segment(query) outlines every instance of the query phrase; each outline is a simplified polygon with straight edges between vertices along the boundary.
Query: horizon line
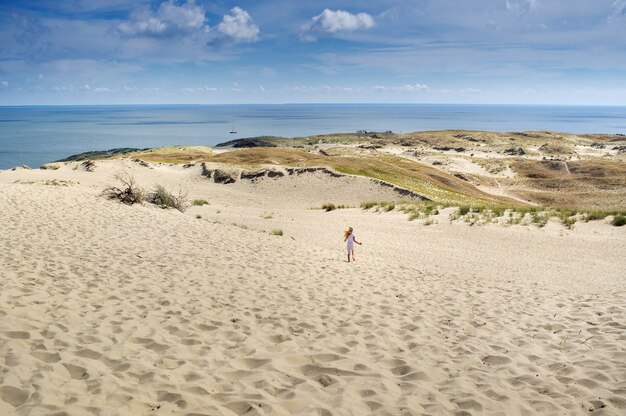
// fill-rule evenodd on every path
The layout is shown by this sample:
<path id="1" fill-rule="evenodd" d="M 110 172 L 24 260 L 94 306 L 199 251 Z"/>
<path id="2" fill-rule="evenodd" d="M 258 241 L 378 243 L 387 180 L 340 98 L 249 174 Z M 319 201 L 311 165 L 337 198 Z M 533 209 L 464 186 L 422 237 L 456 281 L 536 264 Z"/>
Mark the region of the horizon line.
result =
<path id="1" fill-rule="evenodd" d="M 534 106 L 557 107 L 626 107 L 626 103 L 622 104 L 610 104 L 546 103 L 457 103 L 453 102 L 445 103 L 432 103 L 374 102 L 285 102 L 281 103 L 125 103 L 71 104 L 0 104 L 0 108 L 31 107 L 67 107 L 124 106 L 259 106 L 306 105 L 381 105 L 379 106 L 392 105 L 421 106 Z"/>

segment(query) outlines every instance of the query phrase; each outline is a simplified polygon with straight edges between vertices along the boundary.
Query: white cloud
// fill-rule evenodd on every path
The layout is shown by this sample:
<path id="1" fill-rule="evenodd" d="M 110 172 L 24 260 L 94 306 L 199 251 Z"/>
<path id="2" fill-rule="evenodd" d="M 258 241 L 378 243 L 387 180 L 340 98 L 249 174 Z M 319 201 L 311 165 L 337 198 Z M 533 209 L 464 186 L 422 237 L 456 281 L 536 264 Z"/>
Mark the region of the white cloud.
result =
<path id="1" fill-rule="evenodd" d="M 244 10 L 238 7 L 234 7 L 228 15 L 224 15 L 222 22 L 217 26 L 217 30 L 235 43 L 250 42 L 254 42 L 258 40 L 260 31 L 258 26 L 254 24 L 249 14 Z"/>
<path id="2" fill-rule="evenodd" d="M 220 91 L 216 88 L 212 87 L 206 86 L 200 87 L 194 87 L 182 88 L 181 90 L 182 92 L 191 94 L 207 92 L 215 92 Z"/>
<path id="3" fill-rule="evenodd" d="M 1 80 L 0 85 L 2 89 L 8 88 L 9 84 L 10 83 L 6 81 L 2 81 Z"/>
<path id="4" fill-rule="evenodd" d="M 37 78 L 39 79 L 37 80 L 41 80 L 40 81 L 44 79 L 44 75 L 43 74 L 39 74 Z"/>
<path id="5" fill-rule="evenodd" d="M 58 92 L 67 91 L 74 92 L 74 88 L 73 84 L 68 85 L 70 86 L 55 86 L 53 89 Z"/>
<path id="6" fill-rule="evenodd" d="M 521 15 L 533 12 L 537 9 L 538 4 L 538 0 L 506 0 L 505 4 L 507 11 L 517 15 Z"/>
<path id="7" fill-rule="evenodd" d="M 340 32 L 352 32 L 361 29 L 369 29 L 375 25 L 374 19 L 371 15 L 364 13 L 353 14 L 343 10 L 335 10 L 325 9 L 322 13 L 312 18 L 310 22 L 302 28 L 305 30 L 304 40 L 315 40 L 317 35 L 325 33 L 328 34 L 334 34 Z"/>
<path id="8" fill-rule="evenodd" d="M 145 8 L 132 13 L 129 21 L 120 24 L 117 28 L 123 34 L 128 36 L 163 37 L 180 35 L 184 35 L 199 31 L 208 31 L 208 26 L 205 25 L 206 19 L 204 7 L 195 4 L 193 0 L 189 0 L 185 3 L 178 5 L 173 0 L 169 0 L 162 3 L 156 12 Z"/>
<path id="9" fill-rule="evenodd" d="M 611 8 L 613 15 L 618 16 L 626 15 L 626 0 L 615 0 L 612 4 Z"/>
<path id="10" fill-rule="evenodd" d="M 105 93 L 113 91 L 109 88 L 105 87 L 98 87 L 93 89 L 93 91 L 97 93 Z"/>
<path id="11" fill-rule="evenodd" d="M 417 83 L 415 84 L 408 84 L 400 86 L 374 86 L 374 90 L 378 91 L 387 92 L 420 92 L 429 91 L 430 89 L 428 85 Z"/>
<path id="12" fill-rule="evenodd" d="M 345 93 L 349 94 L 358 93 L 369 93 L 373 92 L 384 93 L 418 93 L 431 91 L 430 87 L 424 84 L 417 83 L 395 86 L 384 86 L 380 85 L 374 86 L 330 86 L 326 85 L 318 86 L 314 86 L 298 85 L 292 87 L 288 90 L 300 93 Z"/>
<path id="13" fill-rule="evenodd" d="M 415 83 L 417 84 L 410 84 L 402 86 L 398 89 L 401 91 L 408 92 L 415 92 L 426 91 L 430 89 L 427 85 L 423 84 Z"/>

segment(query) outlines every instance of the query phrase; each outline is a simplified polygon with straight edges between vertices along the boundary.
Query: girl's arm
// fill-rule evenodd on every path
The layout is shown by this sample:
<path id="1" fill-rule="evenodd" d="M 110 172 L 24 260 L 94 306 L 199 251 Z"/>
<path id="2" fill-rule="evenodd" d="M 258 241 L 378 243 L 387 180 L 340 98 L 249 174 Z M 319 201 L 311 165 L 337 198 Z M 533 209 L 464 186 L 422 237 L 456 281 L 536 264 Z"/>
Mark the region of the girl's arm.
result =
<path id="1" fill-rule="evenodd" d="M 361 245 L 362 245 L 362 243 L 358 241 L 357 241 L 355 236 L 353 236 L 353 241 L 358 244 Z"/>

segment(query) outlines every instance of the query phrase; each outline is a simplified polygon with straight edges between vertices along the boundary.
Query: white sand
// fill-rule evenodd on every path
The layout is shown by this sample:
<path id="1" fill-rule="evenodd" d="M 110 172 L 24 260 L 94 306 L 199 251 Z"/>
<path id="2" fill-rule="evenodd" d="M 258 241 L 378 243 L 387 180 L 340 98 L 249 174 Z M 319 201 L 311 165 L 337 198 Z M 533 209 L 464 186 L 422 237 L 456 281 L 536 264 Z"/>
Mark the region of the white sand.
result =
<path id="1" fill-rule="evenodd" d="M 329 212 L 309 209 L 328 202 L 358 205 L 359 200 L 388 199 L 390 190 L 377 188 L 365 179 L 306 176 L 221 185 L 199 176 L 199 168 L 156 166 L 152 169 L 128 162 L 98 162 L 94 172 L 72 170 L 74 163 L 55 171 L 1 171 L 0 180 L 0 415 L 249 415 L 562 414 L 624 415 L 626 406 L 626 227 L 617 228 L 598 222 L 578 225 L 571 231 L 553 223 L 541 230 L 534 227 L 470 226 L 449 222 L 443 213 L 435 225 L 426 226 L 397 212 L 378 214 L 356 208 Z M 145 205 L 126 206 L 97 196 L 120 166 L 126 165 L 146 188 L 156 183 L 188 189 L 191 197 L 207 199 L 211 205 L 191 208 L 185 213 Z M 351 224 L 364 246 L 357 246 L 357 263 L 345 263 L 341 231 Z M 50 179 L 73 181 L 70 186 L 44 185 Z M 271 229 L 283 229 L 283 237 L 270 235 Z"/>

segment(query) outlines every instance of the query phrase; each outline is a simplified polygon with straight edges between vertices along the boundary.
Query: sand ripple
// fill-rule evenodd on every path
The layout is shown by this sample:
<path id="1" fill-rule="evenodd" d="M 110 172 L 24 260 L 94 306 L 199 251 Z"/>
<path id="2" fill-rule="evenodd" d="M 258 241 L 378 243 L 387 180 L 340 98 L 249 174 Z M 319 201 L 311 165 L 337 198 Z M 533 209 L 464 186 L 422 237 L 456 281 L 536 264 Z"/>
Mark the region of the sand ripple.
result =
<path id="1" fill-rule="evenodd" d="M 556 414 L 624 414 L 626 410 L 626 306 L 623 292 L 576 293 L 518 279 L 509 270 L 506 279 L 427 271 L 407 257 L 402 265 L 383 261 L 387 253 L 365 256 L 355 265 L 345 263 L 334 246 L 260 233 L 151 207 L 127 207 L 98 198 L 92 191 L 31 185 L 0 185 L 0 279 L 0 414 L 136 415 L 141 414 L 220 415 L 263 415 Z"/>

